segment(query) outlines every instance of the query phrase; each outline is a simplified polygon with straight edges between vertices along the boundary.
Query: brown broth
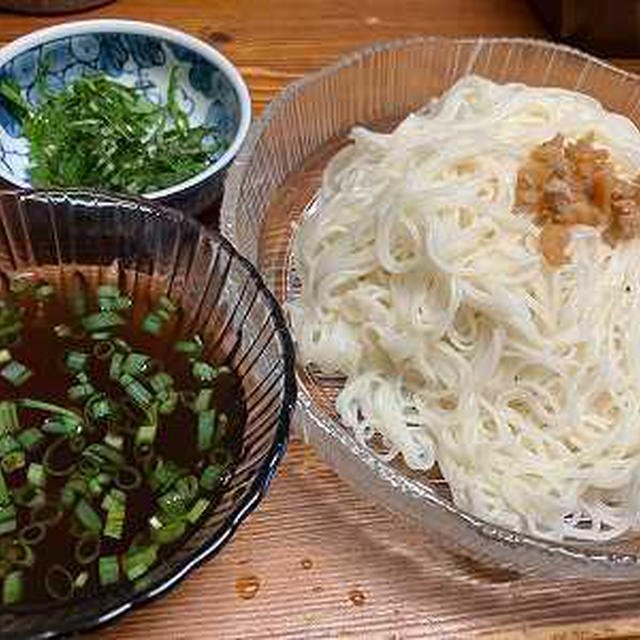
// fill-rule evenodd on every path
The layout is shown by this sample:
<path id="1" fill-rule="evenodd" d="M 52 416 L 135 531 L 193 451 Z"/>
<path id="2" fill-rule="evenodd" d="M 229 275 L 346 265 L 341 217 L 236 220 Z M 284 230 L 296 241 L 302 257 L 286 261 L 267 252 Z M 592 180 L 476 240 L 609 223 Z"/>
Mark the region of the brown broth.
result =
<path id="1" fill-rule="evenodd" d="M 100 555 L 123 555 L 137 537 L 150 531 L 149 520 L 158 510 L 153 491 L 146 481 L 148 470 L 158 458 L 178 464 L 187 473 L 198 477 L 213 457 L 227 457 L 226 471 L 220 484 L 211 495 L 201 488 L 197 497 L 211 498 L 207 513 L 213 508 L 240 455 L 246 412 L 241 382 L 232 371 L 220 374 L 212 383 L 201 383 L 193 377 L 187 357 L 174 350 L 175 341 L 192 338 L 185 331 L 180 311 L 165 326 L 160 336 L 153 336 L 140 330 L 141 321 L 156 304 L 154 299 L 135 299 L 130 310 L 117 312 L 129 321 L 114 333 L 128 343 L 134 351 L 147 354 L 174 378 L 174 389 L 196 391 L 205 385 L 213 388 L 211 407 L 228 417 L 227 426 L 214 454 L 198 450 L 198 418 L 195 412 L 180 402 L 172 413 L 158 416 L 158 430 L 151 462 L 137 459 L 134 455 L 134 437 L 122 431 L 125 420 L 118 425 L 102 423 L 82 432 L 87 444 L 102 442 L 107 430 L 124 434 L 123 453 L 128 464 L 137 468 L 144 478 L 142 486 L 127 493 L 126 517 L 123 536 L 119 541 L 100 534 Z M 97 341 L 79 334 L 61 340 L 54 331 L 56 325 L 78 326 L 77 318 L 71 310 L 65 295 L 57 294 L 49 301 L 21 300 L 19 304 L 25 309 L 24 326 L 18 339 L 7 346 L 13 358 L 33 370 L 33 376 L 18 388 L 0 376 L 0 400 L 37 399 L 82 412 L 83 401 L 71 402 L 66 392 L 76 381 L 63 362 L 68 350 L 90 351 Z M 87 565 L 80 565 L 73 555 L 79 529 L 72 509 L 63 512 L 59 522 L 48 524 L 46 538 L 34 547 L 35 561 L 32 567 L 22 569 L 23 591 L 21 606 L 55 602 L 45 590 L 45 576 L 52 565 L 61 565 L 75 578 L 84 570 L 90 574 L 85 587 L 75 590 L 72 598 L 90 596 L 105 588 L 100 586 L 97 560 Z M 87 372 L 93 385 L 120 405 L 127 396 L 122 386 L 109 377 L 110 359 L 100 360 L 93 358 Z M 46 433 L 44 441 L 28 453 L 25 467 L 10 474 L 4 473 L 7 486 L 14 489 L 24 484 L 29 462 L 41 462 L 46 449 L 63 436 Z M 18 530 L 0 537 L 0 585 L 3 578 L 2 550 L 35 516 L 29 507 L 18 507 Z M 69 477 L 47 476 L 46 493 L 48 505 L 59 506 L 62 489 Z M 40 427 L 49 414 L 43 411 L 22 408 L 19 412 L 21 431 L 31 427 Z M 72 451 L 65 444 L 52 459 L 57 468 L 78 462 L 80 454 Z M 158 562 L 170 555 L 198 525 L 188 525 L 183 538 L 159 548 Z M 74 283 L 87 293 L 91 302 L 89 313 L 97 312 L 97 298 L 84 281 Z M 99 505 L 113 484 L 102 494 L 90 503 L 105 523 L 106 515 Z M 144 413 L 131 408 L 133 423 L 141 424 Z M 6 303 L 11 296 L 6 294 L 0 297 Z M 121 567 L 120 580 L 127 580 Z M 213 365 L 224 364 L 207 359 Z"/>

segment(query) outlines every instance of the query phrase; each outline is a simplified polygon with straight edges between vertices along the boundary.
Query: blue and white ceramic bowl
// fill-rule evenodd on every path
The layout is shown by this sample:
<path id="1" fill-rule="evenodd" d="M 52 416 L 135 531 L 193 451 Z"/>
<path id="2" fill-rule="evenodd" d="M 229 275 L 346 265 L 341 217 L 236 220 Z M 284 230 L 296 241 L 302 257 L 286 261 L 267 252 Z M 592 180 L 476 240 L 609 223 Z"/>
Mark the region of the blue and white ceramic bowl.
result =
<path id="1" fill-rule="evenodd" d="M 179 98 L 192 126 L 204 124 L 212 125 L 227 143 L 226 149 L 213 159 L 206 170 L 172 187 L 141 195 L 196 215 L 221 196 L 225 170 L 239 149 L 247 133 L 251 117 L 251 102 L 247 87 L 236 68 L 219 52 L 202 41 L 179 31 L 148 23 L 119 20 L 93 20 L 63 24 L 31 33 L 0 49 L 0 76 L 12 76 L 21 87 L 25 97 L 32 103 L 38 100 L 34 86 L 38 69 L 46 64 L 48 85 L 52 90 L 62 89 L 80 76 L 100 71 L 119 83 L 141 89 L 149 100 L 156 102 L 166 99 L 170 70 L 177 65 L 181 69 Z M 0 178 L 16 187 L 29 188 L 29 145 L 21 130 L 19 122 L 9 113 L 0 96 Z"/>

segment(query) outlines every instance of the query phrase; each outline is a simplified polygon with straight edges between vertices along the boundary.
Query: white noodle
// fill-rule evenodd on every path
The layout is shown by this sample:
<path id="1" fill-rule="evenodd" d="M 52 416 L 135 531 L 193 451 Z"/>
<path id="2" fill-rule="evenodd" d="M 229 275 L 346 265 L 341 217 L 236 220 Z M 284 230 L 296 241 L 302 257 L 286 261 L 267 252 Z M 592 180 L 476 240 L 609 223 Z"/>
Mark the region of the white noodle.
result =
<path id="1" fill-rule="evenodd" d="M 572 237 L 569 262 L 559 268 L 547 268 L 537 246 L 539 231 L 528 215 L 514 211 L 516 175 L 532 148 L 559 133 L 573 139 L 593 132 L 596 145 L 606 146 L 624 172 L 640 167 L 640 133 L 630 121 L 607 110 L 584 94 L 553 88 L 533 88 L 518 84 L 499 85 L 478 77 L 465 77 L 426 110 L 410 116 L 388 135 L 357 128 L 352 133 L 354 143 L 337 155 L 326 170 L 317 211 L 302 222 L 296 236 L 295 257 L 302 284 L 301 295 L 289 308 L 302 362 L 347 377 L 336 405 L 343 421 L 363 443 L 380 433 L 393 458 L 398 452 L 413 469 L 428 470 L 437 462 L 458 506 L 492 522 L 551 538 L 609 539 L 637 526 L 640 498 L 640 242 L 634 241 L 609 248 L 594 229 L 578 229 Z"/>

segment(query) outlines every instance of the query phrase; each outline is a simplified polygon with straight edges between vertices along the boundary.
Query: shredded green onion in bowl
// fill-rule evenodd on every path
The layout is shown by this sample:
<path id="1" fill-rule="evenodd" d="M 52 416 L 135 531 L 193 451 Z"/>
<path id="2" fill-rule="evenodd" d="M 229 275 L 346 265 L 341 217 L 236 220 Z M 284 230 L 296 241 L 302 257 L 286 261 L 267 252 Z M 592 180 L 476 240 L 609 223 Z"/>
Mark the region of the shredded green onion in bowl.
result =
<path id="1" fill-rule="evenodd" d="M 30 145 L 30 179 L 33 186 L 41 188 L 93 187 L 111 191 L 141 195 L 173 186 L 202 172 L 227 146 L 227 142 L 211 127 L 190 125 L 188 117 L 178 104 L 178 66 L 171 70 L 165 104 L 157 105 L 149 101 L 139 89 L 126 87 L 97 72 L 79 78 L 56 94 L 46 86 L 46 65 L 40 68 L 36 83 L 39 99 L 34 107 L 22 95 L 19 85 L 10 78 L 0 78 L 0 94 L 8 108 L 19 120 Z M 105 310 L 119 310 L 126 300 L 105 296 Z"/>

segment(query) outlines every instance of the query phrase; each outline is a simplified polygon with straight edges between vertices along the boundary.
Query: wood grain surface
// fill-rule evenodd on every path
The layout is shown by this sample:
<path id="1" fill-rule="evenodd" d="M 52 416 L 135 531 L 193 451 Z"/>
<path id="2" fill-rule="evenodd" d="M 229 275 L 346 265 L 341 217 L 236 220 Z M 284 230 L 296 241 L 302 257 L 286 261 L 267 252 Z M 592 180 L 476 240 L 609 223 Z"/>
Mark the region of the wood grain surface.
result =
<path id="1" fill-rule="evenodd" d="M 288 638 L 384 639 L 489 637 L 502 639 L 541 638 L 572 640 L 618 637 L 640 637 L 640 583 L 573 583 L 522 581 L 516 574 L 477 565 L 465 558 L 443 554 L 424 534 L 356 495 L 303 444 L 294 443 L 264 503 L 217 558 L 199 570 L 168 596 L 129 615 L 110 627 L 92 635 L 98 640 L 143 639 L 176 640 Z M 256 114 L 288 82 L 335 60 L 340 55 L 372 42 L 420 33 L 461 35 L 502 34 L 545 37 L 542 25 L 525 0 L 119 0 L 114 4 L 73 17 L 116 17 L 155 21 L 179 28 L 212 42 L 238 66 L 250 86 Z M 37 28 L 63 21 L 64 17 L 37 18 L 0 13 L 0 45 Z M 640 61 L 620 60 L 618 64 L 640 72 Z"/>

